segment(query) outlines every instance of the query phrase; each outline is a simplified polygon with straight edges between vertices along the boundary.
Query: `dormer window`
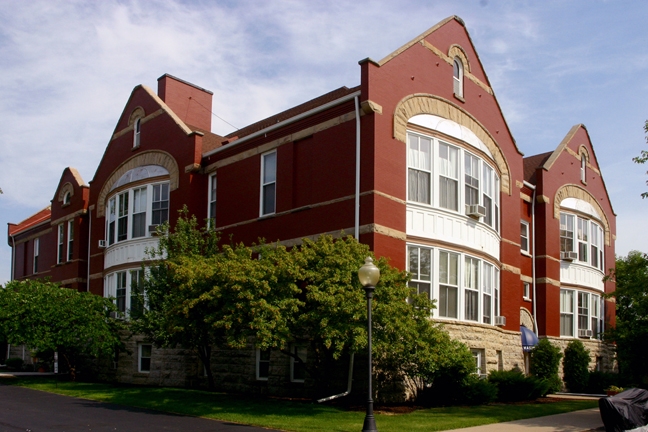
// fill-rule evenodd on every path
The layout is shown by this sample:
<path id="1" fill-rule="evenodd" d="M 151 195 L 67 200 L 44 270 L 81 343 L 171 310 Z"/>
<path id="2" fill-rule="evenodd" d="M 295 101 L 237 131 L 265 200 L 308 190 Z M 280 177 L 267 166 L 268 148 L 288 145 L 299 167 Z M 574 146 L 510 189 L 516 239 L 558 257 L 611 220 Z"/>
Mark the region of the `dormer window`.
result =
<path id="1" fill-rule="evenodd" d="M 453 74 L 454 92 L 455 96 L 460 97 L 458 98 L 463 98 L 463 82 L 464 70 L 462 61 L 457 57 L 455 57 L 453 63 Z"/>
<path id="2" fill-rule="evenodd" d="M 140 142 L 141 122 L 141 118 L 139 118 L 135 120 L 134 127 L 134 129 L 133 148 L 137 148 L 140 146 Z"/>
<path id="3" fill-rule="evenodd" d="M 586 183 L 586 168 L 587 162 L 586 155 L 583 153 L 581 153 L 581 181 L 582 183 Z"/>
<path id="4" fill-rule="evenodd" d="M 69 205 L 70 203 L 71 196 L 70 192 L 66 192 L 63 198 L 63 205 Z"/>

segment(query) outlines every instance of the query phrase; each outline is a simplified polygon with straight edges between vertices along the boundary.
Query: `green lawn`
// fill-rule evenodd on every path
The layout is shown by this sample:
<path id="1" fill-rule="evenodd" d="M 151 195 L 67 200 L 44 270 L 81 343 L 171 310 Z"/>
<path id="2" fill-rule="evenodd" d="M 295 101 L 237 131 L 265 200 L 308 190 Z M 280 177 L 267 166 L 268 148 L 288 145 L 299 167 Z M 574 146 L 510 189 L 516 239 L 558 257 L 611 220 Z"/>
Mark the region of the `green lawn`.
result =
<path id="1" fill-rule="evenodd" d="M 364 412 L 349 411 L 329 406 L 310 403 L 234 396 L 229 394 L 185 389 L 124 386 L 90 383 L 57 382 L 53 379 L 40 378 L 36 379 L 4 379 L 0 382 L 71 396 L 131 406 L 267 427 L 288 431 L 358 431 L 362 427 Z M 473 407 L 457 407 L 422 409 L 406 414 L 390 414 L 376 413 L 376 422 L 380 432 L 399 431 L 438 431 L 541 416 L 597 407 L 597 400 L 565 400 L 564 402 L 516 405 L 493 405 Z"/>

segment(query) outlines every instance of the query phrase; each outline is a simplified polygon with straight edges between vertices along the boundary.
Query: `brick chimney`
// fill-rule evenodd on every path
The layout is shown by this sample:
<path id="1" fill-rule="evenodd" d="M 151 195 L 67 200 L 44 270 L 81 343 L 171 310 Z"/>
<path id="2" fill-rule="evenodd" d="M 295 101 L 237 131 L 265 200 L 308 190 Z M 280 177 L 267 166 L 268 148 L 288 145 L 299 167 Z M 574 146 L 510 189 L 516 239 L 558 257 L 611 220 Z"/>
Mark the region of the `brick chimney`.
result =
<path id="1" fill-rule="evenodd" d="M 182 121 L 189 125 L 211 132 L 212 106 L 212 92 L 170 75 L 166 74 L 158 78 L 158 95 Z"/>

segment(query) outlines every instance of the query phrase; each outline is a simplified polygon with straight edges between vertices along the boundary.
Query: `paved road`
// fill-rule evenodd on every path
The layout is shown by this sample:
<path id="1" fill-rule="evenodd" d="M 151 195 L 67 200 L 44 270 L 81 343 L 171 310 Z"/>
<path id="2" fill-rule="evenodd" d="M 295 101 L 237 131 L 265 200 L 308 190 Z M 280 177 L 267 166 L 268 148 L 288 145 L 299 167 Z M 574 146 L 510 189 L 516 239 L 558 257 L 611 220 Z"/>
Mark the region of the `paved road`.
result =
<path id="1" fill-rule="evenodd" d="M 63 431 L 67 432 L 88 431 L 131 431 L 142 432 L 165 431 L 200 432 L 268 432 L 269 429 L 248 426 L 193 417 L 169 414 L 154 411 L 98 402 L 53 394 L 25 388 L 0 384 L 0 432 L 36 432 Z"/>

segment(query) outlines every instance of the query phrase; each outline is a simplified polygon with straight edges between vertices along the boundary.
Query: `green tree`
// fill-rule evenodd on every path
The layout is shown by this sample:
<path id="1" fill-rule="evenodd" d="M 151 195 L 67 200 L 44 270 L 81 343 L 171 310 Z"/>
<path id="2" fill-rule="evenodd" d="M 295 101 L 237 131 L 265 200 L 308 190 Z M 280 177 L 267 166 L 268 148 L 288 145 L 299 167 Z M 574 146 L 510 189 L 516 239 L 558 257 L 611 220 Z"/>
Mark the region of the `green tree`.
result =
<path id="1" fill-rule="evenodd" d="M 153 260 L 149 263 L 150 275 L 145 285 L 148 311 L 133 322 L 133 330 L 143 333 L 158 346 L 182 345 L 196 350 L 205 367 L 210 388 L 215 386 L 210 366 L 211 352 L 215 347 L 242 348 L 252 340 L 258 348 L 278 350 L 299 362 L 314 381 L 320 394 L 327 391 L 330 373 L 341 356 L 363 351 L 367 344 L 365 294 L 357 278 L 357 271 L 371 251 L 351 237 L 335 240 L 330 236 L 320 236 L 316 241 L 304 239 L 302 244 L 289 250 L 279 245 L 260 244 L 252 248 L 239 244 L 218 246 L 218 234 L 205 228 L 199 228 L 195 217 L 188 217 L 185 210 L 174 229 L 161 232 L 159 247 L 151 253 Z M 464 361 L 457 369 L 472 372 L 472 357 L 465 346 L 454 341 L 429 319 L 433 303 L 407 286 L 408 274 L 392 267 L 382 258 L 375 262 L 382 272 L 373 301 L 374 329 L 374 355 L 377 367 L 390 379 L 402 378 L 403 374 L 428 380 Z M 307 345 L 312 355 L 305 364 L 290 348 L 292 344 Z"/>
<path id="2" fill-rule="evenodd" d="M 643 164 L 647 162 L 648 160 L 648 151 L 644 150 L 642 150 L 639 156 L 632 158 L 635 163 Z M 644 125 L 644 131 L 648 134 L 648 120 L 647 120 Z M 648 196 L 648 192 L 644 192 L 641 194 L 642 198 L 647 198 Z M 647 144 L 648 142 L 648 136 L 646 138 Z M 648 185 L 648 181 L 646 181 L 647 186 Z"/>
<path id="3" fill-rule="evenodd" d="M 294 268 L 285 249 L 269 249 L 262 254 L 263 260 L 255 259 L 253 250 L 242 245 L 233 245 L 218 246 L 219 238 L 217 232 L 204 228 L 199 228 L 195 216 L 189 217 L 185 208 L 172 231 L 167 224 L 160 233 L 160 242 L 156 249 L 148 252 L 152 259 L 147 264 L 149 275 L 144 285 L 143 301 L 147 304 L 147 312 L 133 317 L 132 328 L 134 332 L 146 335 L 158 347 L 173 347 L 180 345 L 196 351 L 206 370 L 209 388 L 215 387 L 211 365 L 212 349 L 220 347 L 243 348 L 252 336 L 263 349 L 276 344 L 275 340 L 286 331 L 286 313 L 282 310 L 293 308 L 298 301 L 294 296 L 297 292 L 291 281 L 294 277 L 286 277 Z"/>
<path id="4" fill-rule="evenodd" d="M 620 373 L 636 384 L 648 385 L 648 371 L 645 360 L 648 356 L 648 293 L 648 255 L 637 251 L 631 251 L 627 257 L 619 257 L 616 261 L 616 267 L 608 277 L 616 282 L 616 290 L 608 296 L 616 299 L 616 327 L 606 332 L 606 339 L 613 340 L 617 345 L 617 354 Z"/>
<path id="5" fill-rule="evenodd" d="M 0 288 L 0 334 L 11 344 L 24 344 L 34 351 L 57 351 L 65 361 L 72 377 L 75 380 L 77 364 L 84 356 L 98 357 L 112 355 L 116 349 L 123 347 L 119 333 L 124 327 L 122 321 L 111 318 L 111 313 L 116 310 L 112 300 L 91 294 L 61 287 L 51 282 L 32 280 L 25 281 L 13 281 Z"/>
<path id="6" fill-rule="evenodd" d="M 587 388 L 589 379 L 589 373 L 590 351 L 588 351 L 580 340 L 571 340 L 567 346 L 564 353 L 563 365 L 564 381 L 567 387 L 570 391 L 575 393 L 582 392 Z"/>
<path id="7" fill-rule="evenodd" d="M 535 376 L 546 380 L 550 383 L 549 392 L 555 392 L 560 391 L 562 387 L 562 382 L 558 374 L 560 360 L 563 355 L 560 351 L 560 348 L 554 345 L 547 339 L 543 337 L 539 342 L 537 346 L 530 352 L 530 372 Z"/>

